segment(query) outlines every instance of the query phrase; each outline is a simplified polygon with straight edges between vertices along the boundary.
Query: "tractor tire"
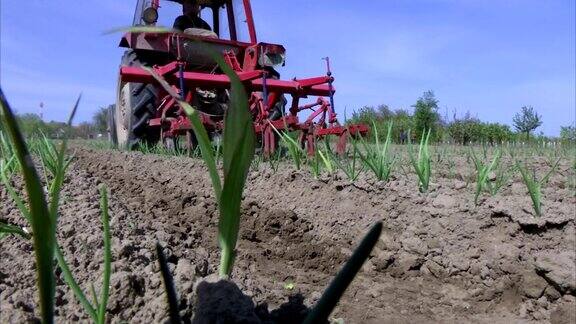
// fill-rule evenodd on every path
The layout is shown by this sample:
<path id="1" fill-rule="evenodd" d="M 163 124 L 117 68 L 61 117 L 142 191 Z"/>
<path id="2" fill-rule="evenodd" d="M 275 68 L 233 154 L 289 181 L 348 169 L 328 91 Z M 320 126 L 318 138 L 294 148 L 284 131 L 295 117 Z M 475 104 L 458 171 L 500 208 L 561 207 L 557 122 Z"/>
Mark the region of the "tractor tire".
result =
<path id="1" fill-rule="evenodd" d="M 136 149 L 138 145 L 146 143 L 152 145 L 156 144 L 160 138 L 160 130 L 152 128 L 148 124 L 149 120 L 154 117 L 157 109 L 158 94 L 155 85 L 132 82 L 122 82 L 118 80 L 117 97 L 114 118 L 114 130 L 115 144 L 119 147 L 131 150 Z M 134 50 L 129 50 L 125 52 L 121 62 L 121 66 L 149 66 Z"/>

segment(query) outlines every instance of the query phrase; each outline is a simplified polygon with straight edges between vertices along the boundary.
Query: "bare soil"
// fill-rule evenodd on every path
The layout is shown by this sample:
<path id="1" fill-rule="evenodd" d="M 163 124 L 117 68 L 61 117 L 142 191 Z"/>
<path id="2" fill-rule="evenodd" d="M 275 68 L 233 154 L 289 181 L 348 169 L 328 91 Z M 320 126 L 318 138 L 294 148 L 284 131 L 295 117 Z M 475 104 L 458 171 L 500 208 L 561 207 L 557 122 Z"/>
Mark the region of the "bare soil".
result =
<path id="1" fill-rule="evenodd" d="M 473 202 L 474 184 L 468 181 L 471 170 L 463 158 L 458 159 L 453 177 L 435 177 L 429 194 L 418 193 L 416 176 L 398 171 L 388 184 L 375 182 L 366 174 L 353 184 L 337 175 L 316 180 L 306 171 L 295 171 L 292 166 L 284 165 L 275 173 L 264 164 L 250 173 L 244 200 L 240 237 L 232 284 L 220 288 L 255 310 L 256 317 L 245 317 L 246 322 L 273 322 L 296 323 L 319 298 L 323 290 L 374 221 L 383 220 L 385 230 L 372 256 L 346 293 L 332 316 L 350 323 L 413 323 L 450 322 L 489 323 L 532 322 L 575 323 L 576 319 L 575 192 L 565 184 L 572 171 L 565 160 L 544 190 L 544 216 L 534 218 L 527 190 L 517 177 L 496 197 L 484 197 L 477 208 Z M 111 190 L 110 205 L 114 263 L 108 312 L 110 322 L 166 322 L 167 307 L 155 251 L 156 241 L 164 247 L 178 289 L 182 315 L 192 320 L 196 307 L 203 302 L 201 282 L 216 272 L 219 259 L 216 235 L 218 215 L 208 175 L 202 161 L 181 157 L 167 157 L 76 147 L 75 158 L 65 183 L 58 229 L 59 241 L 77 279 L 88 293 L 91 281 L 99 291 L 103 254 L 98 187 L 103 182 Z M 10 236 L 0 241 L 0 323 L 18 323 L 38 320 L 37 298 L 32 245 L 21 238 Z M 57 283 L 57 322 L 88 321 L 87 316 L 62 280 Z M 24 222 L 4 188 L 0 186 L 0 220 L 24 226 Z M 548 169 L 542 159 L 542 170 Z"/>

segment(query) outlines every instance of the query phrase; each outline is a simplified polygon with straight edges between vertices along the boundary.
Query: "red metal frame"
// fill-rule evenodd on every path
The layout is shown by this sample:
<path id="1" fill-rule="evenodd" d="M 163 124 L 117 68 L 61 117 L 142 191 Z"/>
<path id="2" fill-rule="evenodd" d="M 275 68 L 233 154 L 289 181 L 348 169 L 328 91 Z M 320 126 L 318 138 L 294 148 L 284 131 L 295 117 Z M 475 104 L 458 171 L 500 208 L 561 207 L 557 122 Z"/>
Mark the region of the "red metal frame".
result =
<path id="1" fill-rule="evenodd" d="M 231 40 L 195 37 L 179 33 L 128 33 L 123 36 L 120 46 L 141 50 L 151 50 L 169 55 L 177 59 L 167 64 L 152 66 L 156 73 L 164 77 L 174 90 L 181 92 L 180 86 L 186 89 L 204 88 L 209 89 L 229 89 L 231 85 L 229 77 L 223 74 L 188 69 L 186 62 L 182 61 L 180 53 L 181 45 L 190 40 L 199 41 L 227 48 L 222 53 L 226 62 L 237 74 L 249 95 L 250 110 L 254 118 L 254 130 L 262 139 L 264 154 L 271 155 L 276 148 L 276 131 L 299 131 L 301 145 L 306 147 L 308 154 L 315 154 L 315 144 L 318 138 L 332 135 L 338 137 L 337 152 L 343 155 L 348 136 L 361 136 L 367 134 L 369 128 L 365 125 L 353 125 L 341 126 L 337 120 L 337 115 L 332 104 L 335 91 L 332 85 L 334 81 L 327 59 L 327 75 L 303 79 L 281 80 L 267 78 L 269 72 L 258 68 L 258 57 L 266 49 L 273 53 L 282 53 L 286 50 L 280 45 L 258 43 L 253 17 L 250 0 L 243 0 L 244 7 L 251 43 L 237 42 L 235 26 L 231 28 Z M 162 138 L 189 134 L 192 128 L 190 123 L 181 107 L 162 88 L 158 87 L 160 95 L 156 115 L 149 121 L 149 126 L 158 127 Z M 155 79 L 144 69 L 132 66 L 124 66 L 119 69 L 121 82 L 156 83 Z M 289 94 L 292 98 L 288 115 L 276 120 L 270 120 L 269 116 L 282 94 Z M 209 131 L 221 131 L 224 126 L 221 117 L 201 114 L 202 122 Z M 303 123 L 299 121 L 298 114 L 306 109 L 313 111 Z M 318 97 L 314 103 L 299 105 L 300 99 L 310 96 Z M 226 0 L 230 25 L 234 23 L 230 10 L 235 10 L 231 6 L 232 0 Z M 194 90 L 181 94 L 187 102 L 193 102 Z M 153 6 L 159 7 L 159 0 L 153 0 Z"/>

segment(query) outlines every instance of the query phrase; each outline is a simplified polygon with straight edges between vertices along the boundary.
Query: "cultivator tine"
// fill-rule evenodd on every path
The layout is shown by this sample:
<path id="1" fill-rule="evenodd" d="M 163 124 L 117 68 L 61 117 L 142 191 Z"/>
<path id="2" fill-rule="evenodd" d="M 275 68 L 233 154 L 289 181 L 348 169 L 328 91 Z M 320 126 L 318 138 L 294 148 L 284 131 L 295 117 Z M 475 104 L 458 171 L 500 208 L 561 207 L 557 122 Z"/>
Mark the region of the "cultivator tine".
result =
<path id="1" fill-rule="evenodd" d="M 346 129 L 346 131 L 342 133 L 339 137 L 336 150 L 337 154 L 342 156 L 345 154 L 346 150 L 347 141 L 348 137 L 348 132 Z"/>
<path id="2" fill-rule="evenodd" d="M 274 130 L 273 130 L 271 125 L 266 125 L 262 133 L 264 148 L 264 155 L 267 159 L 268 158 L 273 155 L 276 149 L 275 137 Z"/>
<path id="3" fill-rule="evenodd" d="M 306 137 L 307 150 L 307 154 L 310 156 L 314 156 L 316 152 L 315 148 L 316 136 L 312 133 L 308 133 Z"/>
<path id="4" fill-rule="evenodd" d="M 187 132 L 186 130 L 186 147 L 187 153 L 188 155 L 192 155 L 194 148 L 193 138 L 193 134 L 192 131 L 188 130 Z"/>

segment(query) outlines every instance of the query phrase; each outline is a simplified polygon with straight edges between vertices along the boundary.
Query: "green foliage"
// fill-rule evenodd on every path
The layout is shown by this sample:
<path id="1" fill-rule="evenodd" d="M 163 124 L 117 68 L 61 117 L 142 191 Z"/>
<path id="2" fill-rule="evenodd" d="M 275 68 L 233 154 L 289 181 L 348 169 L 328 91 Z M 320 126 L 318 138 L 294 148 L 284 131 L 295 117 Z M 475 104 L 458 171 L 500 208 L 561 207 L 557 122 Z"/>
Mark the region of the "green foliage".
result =
<path id="1" fill-rule="evenodd" d="M 256 140 L 251 117 L 248 106 L 248 99 L 243 85 L 235 72 L 228 66 L 220 55 L 214 52 L 210 55 L 215 59 L 221 69 L 231 79 L 231 106 L 226 112 L 222 148 L 224 178 L 221 182 L 216 166 L 213 148 L 196 110 L 180 98 L 163 78 L 150 69 L 146 69 L 179 104 L 185 111 L 190 120 L 201 150 L 202 156 L 208 167 L 220 212 L 218 240 L 221 250 L 221 258 L 219 270 L 220 277 L 227 278 L 231 275 L 236 252 L 235 250 L 239 232 L 241 199 L 248 172 L 254 156 Z"/>
<path id="2" fill-rule="evenodd" d="M 6 165 L 2 166 L 0 174 L 2 181 L 21 213 L 31 225 L 34 250 L 36 257 L 37 281 L 39 288 L 42 323 L 54 323 L 54 288 L 55 284 L 53 260 L 55 256 L 65 281 L 69 286 L 94 322 L 105 323 L 105 314 L 109 291 L 109 284 L 111 268 L 111 248 L 106 190 L 102 187 L 101 196 L 102 221 L 104 225 L 104 242 L 105 250 L 103 284 L 100 301 L 95 296 L 94 300 L 95 306 L 91 305 L 76 282 L 65 260 L 56 240 L 56 231 L 58 219 L 58 209 L 62 187 L 66 170 L 70 162 L 65 156 L 67 141 L 63 140 L 58 150 L 47 138 L 40 139 L 35 146 L 35 152 L 40 155 L 45 171 L 45 179 L 48 186 L 48 200 L 25 141 L 19 129 L 17 122 L 0 88 L 0 100 L 4 124 L 11 137 L 11 145 L 16 158 L 19 162 L 28 199 L 27 205 L 11 185 L 6 170 Z M 70 125 L 79 103 L 78 97 L 67 125 Z"/>
<path id="3" fill-rule="evenodd" d="M 321 171 L 321 164 L 320 157 L 318 153 L 319 152 L 315 152 L 314 156 L 308 158 L 307 164 L 308 163 L 309 164 L 311 173 L 315 179 L 318 179 L 320 175 Z"/>
<path id="4" fill-rule="evenodd" d="M 110 107 L 100 107 L 94 114 L 92 119 L 93 123 L 93 129 L 97 132 L 103 134 L 107 132 L 108 128 L 108 117 L 110 109 L 114 109 L 113 105 L 108 106 Z"/>
<path id="5" fill-rule="evenodd" d="M 366 142 L 362 141 L 365 154 L 359 149 L 359 156 L 364 163 L 374 174 L 378 180 L 387 182 L 389 180 L 391 172 L 396 161 L 396 157 L 391 157 L 389 150 L 391 139 L 392 123 L 389 123 L 386 138 L 384 144 L 381 146 L 375 123 L 373 123 L 373 129 L 376 141 L 375 145 L 366 144 Z"/>
<path id="6" fill-rule="evenodd" d="M 560 136 L 561 141 L 564 143 L 573 145 L 576 144 L 576 126 L 572 125 L 571 126 L 567 126 L 561 127 Z"/>
<path id="7" fill-rule="evenodd" d="M 2 118 L 7 132 L 10 136 L 15 155 L 20 164 L 27 194 L 29 209 L 30 221 L 33 233 L 33 244 L 36 260 L 37 283 L 39 290 L 40 312 L 43 323 L 53 323 L 55 286 L 53 257 L 56 244 L 55 227 L 55 220 L 49 212 L 41 181 L 32 162 L 32 160 L 16 119 L 3 93 L 0 88 L 0 102 L 2 114 Z"/>
<path id="8" fill-rule="evenodd" d="M 412 144 L 410 140 L 409 141 L 408 149 L 410 160 L 419 180 L 419 190 L 423 193 L 428 191 L 430 179 L 431 171 L 431 158 L 429 152 L 429 142 L 431 130 L 427 130 L 429 131 L 422 135 L 419 147 L 418 155 L 415 157 Z M 410 139 L 410 135 L 408 138 Z"/>
<path id="9" fill-rule="evenodd" d="M 438 124 L 440 120 L 440 117 L 438 113 L 438 100 L 436 99 L 433 91 L 427 91 L 419 98 L 414 106 L 413 128 L 416 138 L 423 137 L 426 132 L 427 131 L 431 133 L 433 139 L 437 139 L 440 138 L 438 131 Z"/>
<path id="10" fill-rule="evenodd" d="M 454 121 L 448 125 L 448 132 L 450 136 L 454 142 L 462 145 L 466 145 L 472 142 L 479 142 L 479 140 L 482 136 L 482 123 L 477 119 L 466 116 L 465 118 L 458 120 Z"/>
<path id="11" fill-rule="evenodd" d="M 488 181 L 486 184 L 487 189 L 491 196 L 495 196 L 499 192 L 503 186 L 505 186 L 512 177 L 515 171 L 516 167 L 514 165 L 508 167 L 500 165 L 496 167 L 495 173 L 495 177 L 493 181 Z"/>
<path id="12" fill-rule="evenodd" d="M 325 143 L 325 150 L 323 151 L 320 149 L 316 150 L 320 158 L 323 163 L 324 167 L 330 175 L 334 172 L 334 168 L 332 160 L 332 155 L 329 147 L 328 140 L 327 140 L 323 143 Z"/>
<path id="13" fill-rule="evenodd" d="M 531 174 L 529 173 L 529 169 L 521 164 L 518 160 L 516 163 L 516 165 L 522 176 L 522 178 L 529 192 L 533 205 L 534 210 L 537 217 L 539 217 L 542 215 L 541 204 L 541 190 L 542 186 L 548 182 L 550 177 L 556 169 L 561 159 L 558 159 L 551 169 L 544 177 L 539 180 L 537 178 L 535 170 L 532 170 Z"/>
<path id="14" fill-rule="evenodd" d="M 9 140 L 5 134 L 0 127 L 0 175 L 5 175 L 9 178 L 12 173 L 16 171 L 17 166 L 15 162 L 15 153 L 11 144 Z M 0 125 L 2 124 L 0 121 Z"/>
<path id="15" fill-rule="evenodd" d="M 517 113 L 513 118 L 513 124 L 517 131 L 526 134 L 526 140 L 528 140 L 530 136 L 530 132 L 534 130 L 542 125 L 542 117 L 535 110 L 532 106 L 524 106 L 521 108 L 521 112 Z"/>
<path id="16" fill-rule="evenodd" d="M 101 324 L 105 323 L 106 317 L 106 308 L 109 295 L 109 291 L 111 271 L 111 238 L 109 225 L 108 204 L 108 198 L 106 189 L 103 185 L 100 189 L 100 200 L 101 218 L 103 225 L 104 259 L 103 281 L 101 295 L 99 299 L 92 283 L 91 290 L 93 297 L 93 303 L 90 302 L 74 278 L 66 260 L 59 246 L 57 246 L 55 254 L 59 265 L 62 271 L 63 278 L 85 310 L 95 323 Z"/>
<path id="17" fill-rule="evenodd" d="M 465 145 L 472 143 L 489 143 L 492 145 L 499 144 L 511 140 L 513 136 L 512 132 L 508 126 L 497 123 L 489 123 L 481 122 L 479 119 L 472 117 L 467 113 L 464 118 L 456 119 L 447 125 L 447 130 L 448 134 L 453 141 L 458 144 Z"/>
<path id="18" fill-rule="evenodd" d="M 397 142 L 402 142 L 403 134 L 406 138 L 407 130 L 412 127 L 412 117 L 408 111 L 400 109 L 392 111 L 386 105 L 382 105 L 377 108 L 367 106 L 354 113 L 350 121 L 352 123 L 361 123 L 373 126 L 368 138 L 374 142 L 377 136 L 380 141 L 385 141 L 389 123 L 393 124 L 390 138 L 392 143 Z"/>
<path id="19" fill-rule="evenodd" d="M 27 137 L 31 137 L 40 136 L 45 133 L 47 129 L 44 123 L 38 115 L 30 113 L 25 113 L 17 117 L 18 123 L 22 133 Z"/>
<path id="20" fill-rule="evenodd" d="M 300 170 L 302 164 L 305 159 L 306 155 L 303 149 L 300 145 L 289 133 L 285 132 L 280 132 L 272 125 L 270 125 L 274 131 L 279 137 L 284 146 L 287 147 L 290 156 L 295 165 L 297 170 Z"/>
<path id="21" fill-rule="evenodd" d="M 26 239 L 30 239 L 31 236 L 22 228 L 17 226 L 0 222 L 0 238 L 4 237 L 4 235 L 11 234 L 18 235 Z"/>
<path id="22" fill-rule="evenodd" d="M 83 122 L 74 127 L 72 136 L 75 138 L 81 138 L 86 139 L 93 138 L 95 134 L 96 133 L 97 133 L 93 124 L 88 122 Z"/>
<path id="23" fill-rule="evenodd" d="M 480 139 L 480 141 L 485 143 L 487 142 L 493 145 L 496 144 L 501 144 L 512 139 L 513 135 L 512 131 L 511 131 L 509 126 L 497 123 L 484 123 L 483 126 L 483 138 Z"/>
<path id="24" fill-rule="evenodd" d="M 487 165 L 480 159 L 476 157 L 473 149 L 471 149 L 470 152 L 472 158 L 476 169 L 476 190 L 474 200 L 475 205 L 478 205 L 478 200 L 481 194 L 485 189 L 489 187 L 489 177 L 490 173 L 497 168 L 500 161 L 501 155 L 501 150 L 497 150 L 495 155 L 491 163 Z"/>
<path id="25" fill-rule="evenodd" d="M 359 151 L 356 142 L 352 141 L 353 146 L 352 150 L 351 157 L 345 156 L 339 156 L 334 158 L 333 160 L 340 170 L 342 170 L 347 177 L 349 181 L 355 182 L 363 170 L 363 163 L 358 164 L 358 159 Z"/>
<path id="26" fill-rule="evenodd" d="M 272 169 L 274 173 L 276 173 L 279 167 L 281 160 L 282 151 L 279 148 L 276 152 L 268 157 L 268 161 L 271 169 Z M 253 160 L 256 161 L 256 160 L 257 159 Z"/>

